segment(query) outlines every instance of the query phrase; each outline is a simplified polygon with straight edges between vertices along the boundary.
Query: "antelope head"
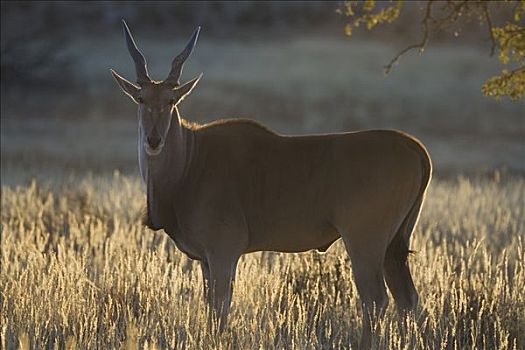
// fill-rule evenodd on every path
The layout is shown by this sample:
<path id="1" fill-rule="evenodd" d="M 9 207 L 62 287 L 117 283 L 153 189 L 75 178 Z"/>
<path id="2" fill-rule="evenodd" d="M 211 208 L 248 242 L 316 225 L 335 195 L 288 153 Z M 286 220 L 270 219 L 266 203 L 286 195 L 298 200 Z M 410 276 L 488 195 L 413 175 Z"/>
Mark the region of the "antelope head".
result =
<path id="1" fill-rule="evenodd" d="M 195 30 L 183 51 L 173 59 L 171 70 L 167 78 L 162 81 L 154 81 L 149 77 L 145 58 L 137 46 L 125 21 L 122 20 L 123 28 L 128 50 L 134 62 L 137 76 L 136 84 L 130 82 L 112 70 L 110 71 L 122 90 L 138 105 L 139 128 L 140 134 L 139 147 L 143 147 L 147 155 L 156 156 L 162 151 L 171 124 L 180 129 L 181 123 L 177 110 L 177 106 L 192 90 L 196 86 L 202 75 L 182 84 L 179 81 L 185 61 L 192 52 L 198 37 L 200 26 Z"/>

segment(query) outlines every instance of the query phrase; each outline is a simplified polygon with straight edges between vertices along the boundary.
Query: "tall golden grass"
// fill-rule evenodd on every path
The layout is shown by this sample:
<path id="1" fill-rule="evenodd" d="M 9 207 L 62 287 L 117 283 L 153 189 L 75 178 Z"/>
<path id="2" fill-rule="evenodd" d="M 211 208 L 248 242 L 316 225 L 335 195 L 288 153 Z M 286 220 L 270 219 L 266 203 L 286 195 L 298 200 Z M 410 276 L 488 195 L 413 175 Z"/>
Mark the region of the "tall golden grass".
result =
<path id="1" fill-rule="evenodd" d="M 339 349 L 356 347 L 360 330 L 359 300 L 352 279 L 350 263 L 342 245 L 339 241 L 325 254 L 310 252 L 299 254 L 258 253 L 243 257 L 239 266 L 229 327 L 221 337 L 208 332 L 202 293 L 202 283 L 199 266 L 189 263 L 164 233 L 148 231 L 139 222 L 145 198 L 138 179 L 116 174 L 111 178 L 98 177 L 74 178 L 54 188 L 34 181 L 28 186 L 2 187 L 1 204 L 1 240 L 0 311 L 2 348 L 133 349 L 139 348 L 210 349 Z M 501 179 L 477 179 L 437 180 L 433 183 L 411 246 L 417 253 L 410 258 L 416 286 L 420 293 L 421 309 L 417 320 L 410 320 L 403 326 L 398 323 L 392 299 L 381 329 L 382 336 L 376 340 L 375 347 L 389 349 L 525 349 L 525 179 L 508 177 Z"/>

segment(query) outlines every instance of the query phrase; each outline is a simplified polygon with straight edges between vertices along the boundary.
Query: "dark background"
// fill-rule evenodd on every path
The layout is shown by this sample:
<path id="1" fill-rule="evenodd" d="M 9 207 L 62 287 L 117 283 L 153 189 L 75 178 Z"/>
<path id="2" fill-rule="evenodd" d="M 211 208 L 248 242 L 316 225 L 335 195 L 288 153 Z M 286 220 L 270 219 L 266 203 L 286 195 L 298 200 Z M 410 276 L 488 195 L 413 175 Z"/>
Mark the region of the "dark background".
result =
<path id="1" fill-rule="evenodd" d="M 435 36 L 423 56 L 412 53 L 404 57 L 387 78 L 382 68 L 400 49 L 419 40 L 422 4 L 408 1 L 401 16 L 394 24 L 381 26 L 373 31 L 357 30 L 351 38 L 344 35 L 345 18 L 336 13 L 340 2 L 215 2 L 1 2 L 1 111 L 2 183 L 20 183 L 36 177 L 54 181 L 70 174 L 111 173 L 116 169 L 136 175 L 136 107 L 120 91 L 109 73 L 111 67 L 129 79 L 135 79 L 132 61 L 127 52 L 120 24 L 121 18 L 125 18 L 146 58 L 152 78 L 163 79 L 167 75 L 172 59 L 182 48 L 195 27 L 201 24 L 202 30 L 195 51 L 185 66 L 183 79 L 188 80 L 203 71 L 204 76 L 196 90 L 181 106 L 182 115 L 192 121 L 201 122 L 230 117 L 246 117 L 259 120 L 279 132 L 292 134 L 347 131 L 374 128 L 398 128 L 414 134 L 427 145 L 434 160 L 436 176 L 492 174 L 495 170 L 522 174 L 525 170 L 525 102 L 495 101 L 482 95 L 480 89 L 483 81 L 499 73 L 502 68 L 495 57 L 491 57 L 487 28 L 476 22 L 468 23 L 455 35 L 456 27 Z M 503 12 L 495 17 L 495 21 L 503 20 Z"/>

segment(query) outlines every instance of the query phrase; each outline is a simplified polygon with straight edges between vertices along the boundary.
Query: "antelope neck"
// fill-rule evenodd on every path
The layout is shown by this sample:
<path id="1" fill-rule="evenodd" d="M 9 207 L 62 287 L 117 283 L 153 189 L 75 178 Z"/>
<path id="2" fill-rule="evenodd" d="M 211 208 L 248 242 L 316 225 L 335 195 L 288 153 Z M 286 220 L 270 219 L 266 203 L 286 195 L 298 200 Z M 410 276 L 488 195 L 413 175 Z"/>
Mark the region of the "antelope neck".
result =
<path id="1" fill-rule="evenodd" d="M 166 227 L 167 224 L 171 226 L 176 215 L 175 211 L 177 198 L 177 194 L 185 181 L 185 176 L 188 172 L 193 154 L 194 138 L 194 133 L 181 123 L 177 112 L 175 111 L 173 117 L 173 124 L 168 132 L 163 150 L 158 156 L 147 156 L 147 212 L 148 218 L 147 223 L 150 228 L 157 230 L 162 228 L 166 231 L 176 229 L 173 227 Z"/>

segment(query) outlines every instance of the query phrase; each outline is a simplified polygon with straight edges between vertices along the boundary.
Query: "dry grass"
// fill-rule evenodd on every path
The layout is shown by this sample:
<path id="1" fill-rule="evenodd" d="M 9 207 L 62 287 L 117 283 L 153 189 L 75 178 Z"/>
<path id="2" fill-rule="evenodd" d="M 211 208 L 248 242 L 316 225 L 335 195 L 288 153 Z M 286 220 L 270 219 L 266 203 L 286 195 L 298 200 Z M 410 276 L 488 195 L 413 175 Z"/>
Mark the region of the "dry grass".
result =
<path id="1" fill-rule="evenodd" d="M 164 234 L 147 230 L 139 222 L 144 199 L 138 179 L 117 174 L 112 177 L 73 178 L 54 189 L 35 182 L 28 186 L 2 187 L 0 308 L 2 348 L 52 348 L 57 345 L 73 348 L 138 348 L 215 349 L 228 348 L 251 349 L 275 349 L 354 348 L 357 344 L 361 318 L 347 256 L 340 242 L 323 255 L 311 252 L 300 254 L 259 253 L 243 257 L 238 270 L 230 329 L 221 337 L 212 336 L 207 330 L 201 292 L 202 284 L 199 266 L 189 264 Z M 393 306 L 389 307 L 381 339 L 376 345 L 385 349 L 414 347 L 420 349 L 523 349 L 525 345 L 525 263 L 523 238 L 525 231 L 525 179 L 517 178 L 469 180 L 463 178 L 453 181 L 434 181 L 411 247 L 419 252 L 411 258 L 415 281 L 427 316 L 420 315 L 419 325 L 411 321 L 404 333 L 397 325 Z"/>

